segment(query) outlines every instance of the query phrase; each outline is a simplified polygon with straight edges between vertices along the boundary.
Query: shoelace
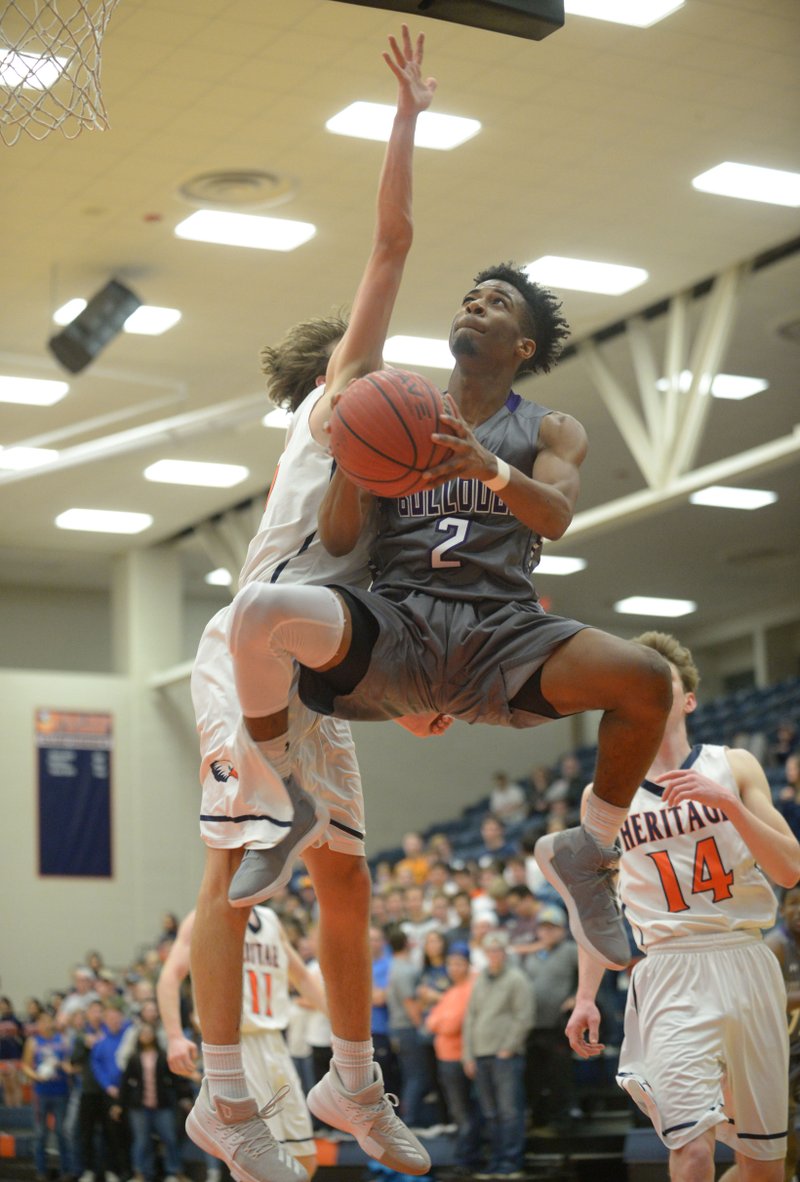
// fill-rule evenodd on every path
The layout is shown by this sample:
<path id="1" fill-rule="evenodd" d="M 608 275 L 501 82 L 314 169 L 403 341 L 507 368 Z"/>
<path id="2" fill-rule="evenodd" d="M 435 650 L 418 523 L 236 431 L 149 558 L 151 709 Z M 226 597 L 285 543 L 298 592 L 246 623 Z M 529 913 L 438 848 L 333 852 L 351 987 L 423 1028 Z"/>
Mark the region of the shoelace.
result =
<path id="1" fill-rule="evenodd" d="M 395 1108 L 399 1107 L 399 1098 L 394 1093 L 384 1093 L 380 1100 L 373 1104 L 363 1105 L 356 1102 L 349 1102 L 348 1106 L 353 1124 L 372 1124 L 382 1117 L 394 1118 L 394 1114 L 389 1107 Z"/>
<path id="2" fill-rule="evenodd" d="M 291 1090 L 290 1085 L 286 1084 L 276 1092 L 268 1102 L 259 1110 L 258 1114 L 261 1118 L 266 1119 L 270 1116 L 276 1114 L 281 1111 L 281 1103 L 289 1094 Z"/>
<path id="3" fill-rule="evenodd" d="M 248 1121 L 229 1126 L 223 1132 L 223 1136 L 236 1137 L 252 1157 L 257 1158 L 262 1156 L 266 1153 L 276 1151 L 284 1165 L 288 1163 L 287 1155 L 264 1122 L 268 1117 L 280 1111 L 280 1104 L 291 1091 L 290 1085 L 285 1085 Z"/>

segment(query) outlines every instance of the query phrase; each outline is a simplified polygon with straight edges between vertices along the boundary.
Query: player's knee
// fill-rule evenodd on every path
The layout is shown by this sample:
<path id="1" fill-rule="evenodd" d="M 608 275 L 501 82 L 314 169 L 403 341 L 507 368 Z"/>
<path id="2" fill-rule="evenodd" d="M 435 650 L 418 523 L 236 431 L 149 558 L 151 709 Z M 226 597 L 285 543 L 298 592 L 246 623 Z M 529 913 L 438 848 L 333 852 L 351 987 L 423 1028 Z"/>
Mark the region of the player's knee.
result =
<path id="1" fill-rule="evenodd" d="M 714 1163 L 714 1142 L 706 1136 L 701 1136 L 670 1153 L 670 1182 L 704 1182 L 713 1177 Z"/>
<path id="2" fill-rule="evenodd" d="M 268 644 L 275 628 L 283 618 L 283 589 L 264 584 L 252 583 L 241 589 L 233 599 L 228 616 L 227 631 L 229 649 L 234 656 L 253 647 L 257 643 Z"/>
<path id="3" fill-rule="evenodd" d="M 635 702 L 638 710 L 659 718 L 665 719 L 671 707 L 673 694 L 671 669 L 668 662 L 658 653 L 647 646 L 631 643 L 632 680 L 635 684 L 635 693 L 631 693 L 631 700 Z"/>

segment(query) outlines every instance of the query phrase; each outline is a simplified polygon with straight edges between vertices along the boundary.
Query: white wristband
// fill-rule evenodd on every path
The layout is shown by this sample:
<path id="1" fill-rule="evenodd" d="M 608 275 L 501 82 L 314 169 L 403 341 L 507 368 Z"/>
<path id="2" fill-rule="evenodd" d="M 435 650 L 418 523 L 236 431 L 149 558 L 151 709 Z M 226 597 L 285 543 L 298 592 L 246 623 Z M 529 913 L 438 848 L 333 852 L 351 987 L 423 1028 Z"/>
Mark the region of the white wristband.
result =
<path id="1" fill-rule="evenodd" d="M 493 491 L 499 491 L 505 488 L 509 484 L 511 477 L 511 467 L 506 461 L 499 457 L 495 457 L 497 466 L 497 474 L 489 480 L 482 481 L 486 487 Z"/>

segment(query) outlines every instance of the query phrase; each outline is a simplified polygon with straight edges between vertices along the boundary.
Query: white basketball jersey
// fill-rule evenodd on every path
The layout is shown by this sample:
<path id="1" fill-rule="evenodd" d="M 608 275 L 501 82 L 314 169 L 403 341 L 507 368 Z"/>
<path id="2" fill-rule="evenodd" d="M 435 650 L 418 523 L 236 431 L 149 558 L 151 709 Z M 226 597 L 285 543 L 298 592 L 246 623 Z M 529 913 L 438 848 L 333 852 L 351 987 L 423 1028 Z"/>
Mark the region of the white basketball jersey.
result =
<path id="1" fill-rule="evenodd" d="M 365 587 L 369 585 L 368 552 L 373 531 L 364 531 L 352 553 L 339 557 L 332 557 L 320 542 L 317 527 L 319 508 L 333 472 L 334 462 L 327 448 L 314 439 L 309 426 L 309 414 L 324 392 L 324 385 L 309 394 L 294 414 L 287 432 L 286 444 L 272 483 L 259 529 L 251 541 L 239 581 L 240 588 L 252 581 L 321 584 L 336 582 Z"/>
<path id="2" fill-rule="evenodd" d="M 769 928 L 774 923 L 777 903 L 773 890 L 741 837 L 722 810 L 690 801 L 669 808 L 662 801 L 662 787 L 645 780 L 633 797 L 628 817 L 620 833 L 623 850 L 620 866 L 619 892 L 637 943 L 642 949 L 665 938 L 688 937 L 739 930 Z M 695 746 L 684 764 L 737 793 L 738 788 L 723 746 Z"/>
<path id="3" fill-rule="evenodd" d="M 274 911 L 265 906 L 257 906 L 252 909 L 245 934 L 243 968 L 243 993 L 241 1030 L 243 1034 L 267 1030 L 285 1030 L 289 1020 L 288 954 L 281 938 L 279 921 Z"/>

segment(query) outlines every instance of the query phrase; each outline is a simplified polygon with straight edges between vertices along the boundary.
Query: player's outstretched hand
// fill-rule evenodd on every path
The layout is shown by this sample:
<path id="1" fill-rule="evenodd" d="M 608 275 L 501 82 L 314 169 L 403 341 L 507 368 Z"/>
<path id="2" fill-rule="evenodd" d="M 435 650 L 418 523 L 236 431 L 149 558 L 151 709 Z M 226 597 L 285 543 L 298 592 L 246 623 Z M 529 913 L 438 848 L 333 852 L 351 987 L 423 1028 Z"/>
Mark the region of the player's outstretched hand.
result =
<path id="1" fill-rule="evenodd" d="M 395 37 L 390 35 L 388 39 L 392 53 L 384 51 L 383 58 L 398 80 L 399 85 L 398 110 L 405 114 L 422 112 L 430 106 L 437 86 L 436 80 L 431 77 L 423 80 L 421 72 L 424 48 L 424 34 L 419 34 L 413 46 L 408 27 L 402 24 L 402 49 Z"/>
<path id="2" fill-rule="evenodd" d="M 191 1077 L 195 1074 L 198 1055 L 198 1051 L 196 1045 L 184 1036 L 169 1038 L 167 1052 L 168 1066 L 174 1074 Z"/>
<path id="3" fill-rule="evenodd" d="M 450 448 L 452 456 L 423 474 L 428 487 L 433 488 L 449 479 L 460 478 L 490 479 L 496 473 L 495 456 L 479 443 L 472 431 L 460 414 L 456 405 L 450 395 L 445 395 L 444 401 L 447 413 L 441 415 L 440 420 L 446 429 L 445 433 L 432 433 L 432 441 Z"/>
<path id="4" fill-rule="evenodd" d="M 603 1052 L 605 1046 L 599 1042 L 600 1012 L 593 1001 L 577 1001 L 566 1027 L 566 1035 L 573 1051 L 581 1058 L 588 1059 L 595 1057 Z"/>
<path id="5" fill-rule="evenodd" d="M 656 782 L 664 787 L 662 798 L 665 804 L 671 807 L 688 800 L 723 809 L 735 798 L 731 790 L 690 768 L 667 772 L 657 778 Z"/>

